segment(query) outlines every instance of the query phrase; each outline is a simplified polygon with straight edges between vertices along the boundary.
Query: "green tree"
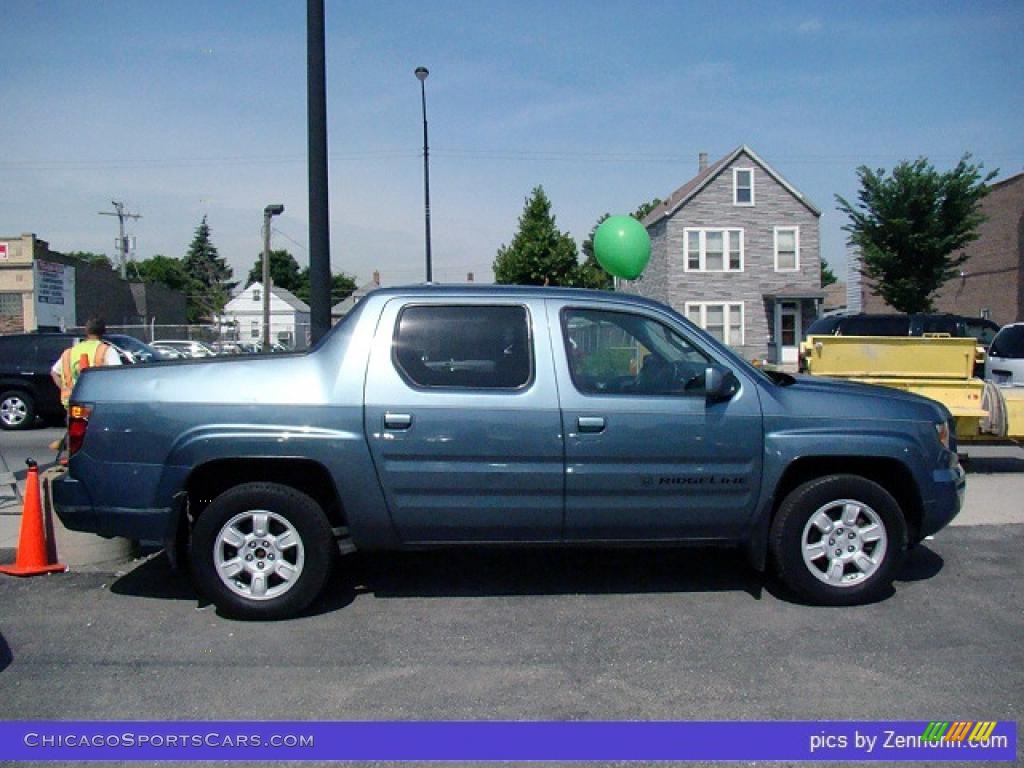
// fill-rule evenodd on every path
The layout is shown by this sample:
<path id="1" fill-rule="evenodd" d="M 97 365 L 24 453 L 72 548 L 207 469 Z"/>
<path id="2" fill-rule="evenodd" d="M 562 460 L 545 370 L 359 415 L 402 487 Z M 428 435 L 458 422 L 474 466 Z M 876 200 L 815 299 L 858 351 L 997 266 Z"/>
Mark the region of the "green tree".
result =
<path id="1" fill-rule="evenodd" d="M 96 265 L 100 266 L 104 266 L 110 269 L 115 269 L 112 260 L 105 254 L 83 251 L 70 251 L 63 255 Z"/>
<path id="2" fill-rule="evenodd" d="M 184 268 L 190 279 L 191 290 L 189 296 L 187 315 L 189 322 L 193 323 L 211 319 L 222 312 L 236 283 L 230 281 L 232 269 L 218 253 L 210 238 L 210 229 L 205 214 L 184 258 Z"/>
<path id="3" fill-rule="evenodd" d="M 299 265 L 295 258 L 286 250 L 271 250 L 269 254 L 269 268 L 272 285 L 283 288 L 297 294 L 302 285 Z M 262 254 L 261 254 L 248 274 L 247 279 L 247 284 L 258 282 L 263 283 Z"/>
<path id="4" fill-rule="evenodd" d="M 541 186 L 537 186 L 526 200 L 523 213 L 519 220 L 519 229 L 508 246 L 503 245 L 499 248 L 493 266 L 496 282 L 500 284 L 541 285 L 574 285 L 578 275 L 577 251 L 575 242 L 568 233 L 560 232 L 557 228 L 550 202 Z"/>
<path id="5" fill-rule="evenodd" d="M 874 293 L 900 312 L 919 312 L 932 310 L 932 297 L 942 284 L 956 276 L 958 267 L 968 258 L 960 250 L 978 237 L 977 227 L 986 219 L 980 210 L 980 202 L 988 192 L 987 182 L 997 175 L 996 170 L 981 178 L 982 165 L 969 164 L 970 154 L 965 154 L 954 169 L 939 174 L 924 156 L 913 162 L 903 161 L 896 166 L 888 178 L 884 169 L 873 171 L 865 166 L 857 168 L 861 186 L 856 207 L 837 194 L 838 209 L 848 215 L 851 221 L 842 228 L 850 233 L 849 242 L 860 249 L 862 260 L 861 271 L 875 283 Z"/>
<path id="6" fill-rule="evenodd" d="M 138 262 L 129 262 L 127 270 L 129 278 L 134 278 L 146 283 L 159 284 L 171 289 L 183 292 L 187 294 L 191 292 L 191 282 L 182 260 L 157 254 L 149 258 Z"/>
<path id="7" fill-rule="evenodd" d="M 837 282 L 837 278 L 828 263 L 823 259 L 821 259 L 821 265 L 820 280 L 822 288 L 826 287 Z"/>
<path id="8" fill-rule="evenodd" d="M 331 306 L 346 298 L 356 290 L 356 284 L 354 278 L 344 273 L 332 273 L 331 280 Z M 299 272 L 299 288 L 293 292 L 304 302 L 309 303 L 311 295 L 310 282 L 310 268 L 306 267 Z"/>
<path id="9" fill-rule="evenodd" d="M 600 216 L 581 247 L 584 260 L 579 269 L 578 278 L 575 284 L 580 287 L 610 290 L 614 287 L 613 277 L 603 269 L 597 261 L 594 252 L 593 240 L 597 229 L 610 215 L 606 212 Z M 651 201 L 640 205 L 631 215 L 640 222 L 654 209 L 663 203 L 658 197 Z"/>

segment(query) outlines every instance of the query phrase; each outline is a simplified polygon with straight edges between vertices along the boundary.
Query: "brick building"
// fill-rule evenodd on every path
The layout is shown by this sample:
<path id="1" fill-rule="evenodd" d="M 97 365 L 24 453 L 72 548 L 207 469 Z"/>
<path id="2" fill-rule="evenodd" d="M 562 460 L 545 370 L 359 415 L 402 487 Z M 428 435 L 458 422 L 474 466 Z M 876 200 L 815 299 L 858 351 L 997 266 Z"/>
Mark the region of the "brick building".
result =
<path id="1" fill-rule="evenodd" d="M 981 202 L 981 210 L 989 218 L 978 227 L 979 238 L 964 249 L 969 258 L 960 268 L 960 274 L 941 287 L 934 300 L 935 310 L 969 316 L 987 317 L 1000 325 L 1024 320 L 1024 172 L 991 184 L 989 195 Z M 865 279 L 863 302 L 865 312 L 894 312 L 879 296 L 873 295 Z"/>
<path id="2" fill-rule="evenodd" d="M 186 320 L 186 296 L 163 286 L 121 280 L 118 274 L 104 265 L 91 264 L 50 250 L 48 243 L 31 233 L 13 237 L 0 237 L 0 334 L 40 330 L 55 330 L 80 326 L 91 316 L 102 316 L 109 326 L 139 325 L 155 321 L 160 324 L 184 324 Z"/>

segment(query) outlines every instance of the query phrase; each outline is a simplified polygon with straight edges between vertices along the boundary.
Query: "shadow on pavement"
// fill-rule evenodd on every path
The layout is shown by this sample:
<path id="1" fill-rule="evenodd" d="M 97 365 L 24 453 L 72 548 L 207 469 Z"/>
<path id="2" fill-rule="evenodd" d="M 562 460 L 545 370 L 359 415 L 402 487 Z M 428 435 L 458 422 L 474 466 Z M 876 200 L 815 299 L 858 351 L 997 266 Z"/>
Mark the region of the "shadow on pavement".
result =
<path id="1" fill-rule="evenodd" d="M 708 548 L 600 549 L 520 548 L 492 548 L 488 549 L 457 549 L 394 553 L 359 553 L 343 557 L 321 596 L 300 615 L 309 617 L 341 610 L 365 593 L 378 598 L 437 597 L 475 597 L 532 595 L 743 592 L 759 601 L 765 591 L 780 600 L 800 604 L 804 602 L 772 576 L 754 571 L 739 550 Z M 111 584 L 112 593 L 160 599 L 194 601 L 200 609 L 210 604 L 198 596 L 185 573 L 172 571 L 166 557 L 159 554 Z M 922 544 L 910 551 L 895 578 L 899 583 L 929 580 L 942 570 L 944 559 Z M 884 601 L 894 593 L 890 589 L 879 600 Z"/>
<path id="2" fill-rule="evenodd" d="M 1024 458 L 1014 457 L 970 457 L 964 464 L 965 471 L 969 474 L 1001 474 L 1024 473 Z"/>
<path id="3" fill-rule="evenodd" d="M 4 636 L 0 632 L 0 674 L 13 662 L 13 656 L 9 646 Z"/>
<path id="4" fill-rule="evenodd" d="M 943 569 L 945 563 L 941 556 L 922 543 L 910 550 L 896 576 L 896 581 L 909 582 L 925 581 L 934 577 Z"/>
<path id="5" fill-rule="evenodd" d="M 169 600 L 196 600 L 197 596 L 184 572 L 173 570 L 166 556 L 162 553 L 152 557 L 112 583 L 109 591 L 115 594 Z"/>
<path id="6" fill-rule="evenodd" d="M 353 555 L 343 560 L 339 578 L 353 590 L 370 592 L 379 597 L 431 597 L 558 594 L 601 594 L 703 591 L 745 591 L 755 598 L 760 598 L 762 576 L 751 569 L 739 551 L 724 549 L 627 549 L 495 548 Z"/>

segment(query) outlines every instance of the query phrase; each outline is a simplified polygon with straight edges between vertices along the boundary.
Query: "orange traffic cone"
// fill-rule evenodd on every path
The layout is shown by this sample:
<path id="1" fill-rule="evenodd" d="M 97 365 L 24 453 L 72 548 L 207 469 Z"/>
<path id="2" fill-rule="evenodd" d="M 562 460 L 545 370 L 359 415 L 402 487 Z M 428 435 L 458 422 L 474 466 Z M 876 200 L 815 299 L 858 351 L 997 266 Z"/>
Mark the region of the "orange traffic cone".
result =
<path id="1" fill-rule="evenodd" d="M 47 544 L 45 535 L 43 515 L 40 500 L 39 476 L 36 461 L 27 459 L 28 471 L 16 562 L 14 566 L 0 566 L 0 573 L 21 576 L 27 576 L 66 571 L 67 567 L 63 564 L 49 563 L 47 555 Z"/>

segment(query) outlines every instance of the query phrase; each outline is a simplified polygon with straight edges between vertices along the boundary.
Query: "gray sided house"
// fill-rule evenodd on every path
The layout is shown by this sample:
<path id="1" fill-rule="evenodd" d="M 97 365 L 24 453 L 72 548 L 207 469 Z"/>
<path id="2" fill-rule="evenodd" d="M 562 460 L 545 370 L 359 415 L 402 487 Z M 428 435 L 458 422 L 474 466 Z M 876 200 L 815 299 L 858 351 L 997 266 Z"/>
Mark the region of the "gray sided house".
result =
<path id="1" fill-rule="evenodd" d="M 795 367 L 802 330 L 816 317 L 825 294 L 820 285 L 820 210 L 745 144 L 709 166 L 701 153 L 699 174 L 681 187 L 643 220 L 652 240 L 651 260 L 644 274 L 637 281 L 622 281 L 619 288 L 667 303 L 748 359 L 760 359 Z"/>

